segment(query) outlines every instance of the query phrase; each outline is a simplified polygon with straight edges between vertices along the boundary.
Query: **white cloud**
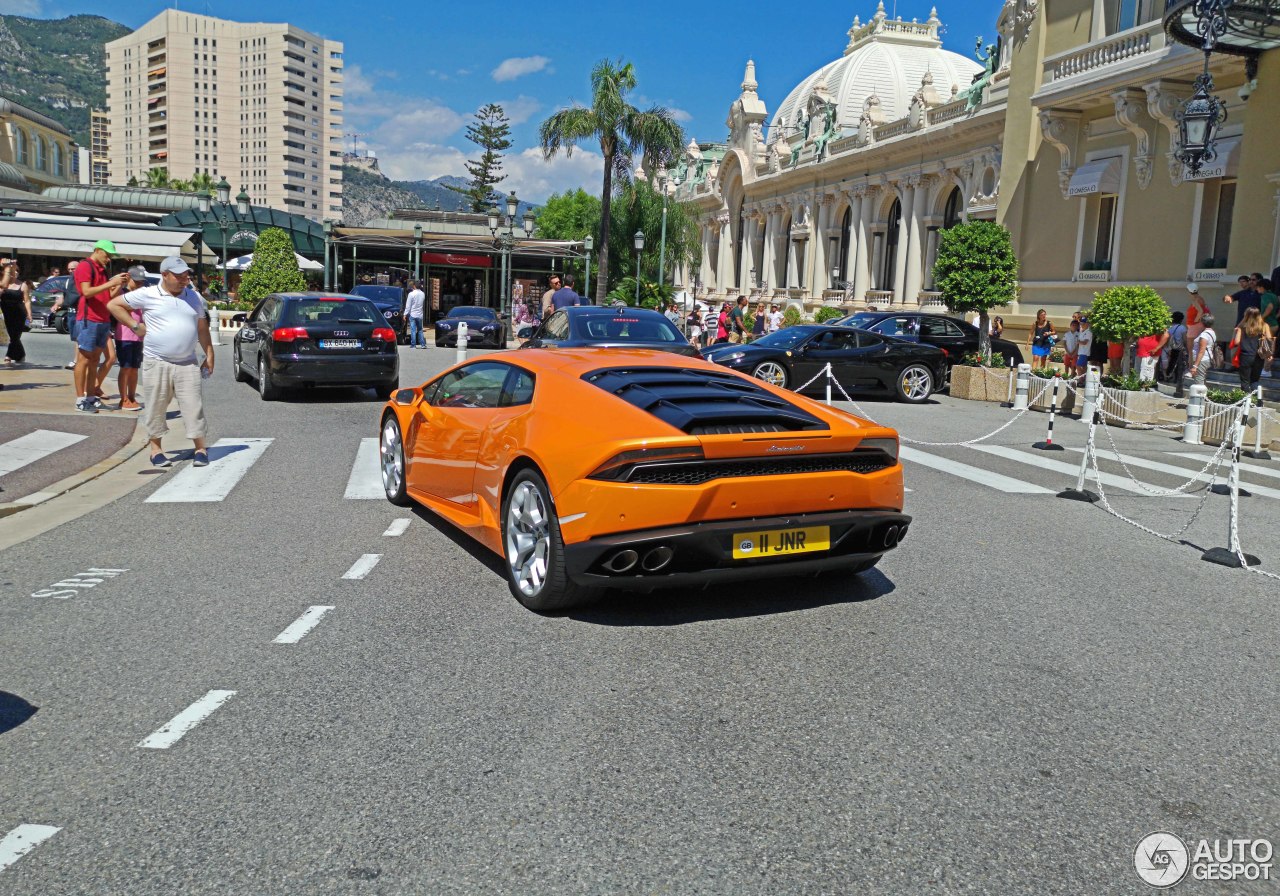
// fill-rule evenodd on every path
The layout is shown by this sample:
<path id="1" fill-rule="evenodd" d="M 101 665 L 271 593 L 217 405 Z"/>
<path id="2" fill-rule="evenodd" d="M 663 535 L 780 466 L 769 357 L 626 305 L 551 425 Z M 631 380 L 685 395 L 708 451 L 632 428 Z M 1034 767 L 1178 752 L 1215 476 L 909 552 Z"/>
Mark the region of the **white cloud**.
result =
<path id="1" fill-rule="evenodd" d="M 543 107 L 540 101 L 532 97 L 521 95 L 512 100 L 502 100 L 496 101 L 503 109 L 511 125 L 518 125 L 527 121 L 540 111 Z"/>
<path id="2" fill-rule="evenodd" d="M 672 118 L 678 122 L 684 122 L 691 121 L 693 117 L 692 114 L 682 109 L 675 107 L 669 107 L 668 110 Z"/>
<path id="3" fill-rule="evenodd" d="M 405 145 L 416 143 L 435 143 L 459 131 L 464 126 L 465 118 L 454 110 L 431 101 L 419 101 L 406 100 L 407 104 L 396 111 L 389 113 L 387 118 L 375 127 L 371 135 L 378 144 Z"/>
<path id="4" fill-rule="evenodd" d="M 576 150 L 571 157 L 562 153 L 549 160 L 544 159 L 541 149 L 534 147 L 503 157 L 503 170 L 508 175 L 502 187 L 515 190 L 520 199 L 542 204 L 551 194 L 581 188 L 594 195 L 598 195 L 602 184 L 603 158 L 598 152 Z"/>
<path id="5" fill-rule="evenodd" d="M 458 148 L 425 142 L 389 146 L 375 145 L 380 169 L 392 180 L 429 180 L 447 175 L 466 176 L 465 166 L 466 156 Z"/>
<path id="6" fill-rule="evenodd" d="M 361 99 L 373 93 L 373 80 L 365 74 L 360 66 L 354 64 L 345 67 L 343 74 L 343 85 L 344 95 L 348 100 L 355 99 Z"/>
<path id="7" fill-rule="evenodd" d="M 500 63 L 491 73 L 493 80 L 500 82 L 512 80 L 527 75 L 546 70 L 550 71 L 548 67 L 551 60 L 547 56 L 536 55 L 529 57 L 517 57 L 509 58 Z"/>
<path id="8" fill-rule="evenodd" d="M 0 0 L 0 14 L 13 15 L 28 17 L 41 17 L 43 6 L 42 0 Z"/>

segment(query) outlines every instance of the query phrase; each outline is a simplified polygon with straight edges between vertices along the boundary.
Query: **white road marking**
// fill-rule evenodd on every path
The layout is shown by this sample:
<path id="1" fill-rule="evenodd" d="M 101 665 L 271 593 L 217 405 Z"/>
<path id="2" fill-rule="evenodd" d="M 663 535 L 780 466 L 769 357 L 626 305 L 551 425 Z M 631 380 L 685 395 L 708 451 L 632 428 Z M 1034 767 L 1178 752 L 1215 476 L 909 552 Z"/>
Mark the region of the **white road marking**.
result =
<path id="1" fill-rule="evenodd" d="M 354 563 L 342 577 L 343 579 L 354 580 L 363 579 L 371 572 L 381 559 L 382 554 L 364 554 Z"/>
<path id="2" fill-rule="evenodd" d="M 901 459 L 920 464 L 1003 492 L 1019 494 L 1057 494 L 1054 490 L 972 466 L 940 457 L 906 446 L 900 446 L 899 453 Z"/>
<path id="3" fill-rule="evenodd" d="M 1008 447 L 977 444 L 969 447 L 985 453 L 1042 468 L 1071 478 L 1072 484 L 1078 477 L 1079 465 L 1065 463 L 1034 454 L 1027 453 Z M 1148 493 L 1135 484 L 1127 477 L 1102 472 L 1101 477 L 1101 484 L 1107 487 L 1147 495 Z M 1193 496 L 1183 493 L 1169 497 L 1188 498 Z M 1092 480 L 1092 470 L 1090 470 L 1086 481 Z"/>
<path id="4" fill-rule="evenodd" d="M 315 605 L 308 608 L 303 615 L 289 626 L 274 639 L 272 643 L 279 644 L 293 644 L 298 642 L 316 626 L 328 611 L 335 608 L 332 606 Z"/>
<path id="5" fill-rule="evenodd" d="M 209 448 L 210 464 L 205 467 L 186 466 L 146 499 L 146 503 L 182 503 L 219 502 L 225 499 L 248 471 L 272 443 L 272 438 L 223 438 Z"/>
<path id="6" fill-rule="evenodd" d="M 51 454 L 84 440 L 87 436 L 56 431 L 36 430 L 36 431 L 0 445 L 0 476 L 10 473 L 20 468 L 36 462 Z"/>
<path id="7" fill-rule="evenodd" d="M 1099 458 L 1111 460 L 1119 460 L 1123 458 L 1124 463 L 1131 467 L 1137 467 L 1170 474 L 1184 481 L 1190 479 L 1198 470 L 1125 455 L 1120 455 L 1108 450 L 1096 449 Z M 1276 498 L 1280 498 L 1280 490 L 1243 482 L 1239 485 L 1255 495 Z M 1220 478 L 1222 483 L 1226 482 L 1225 472 Z M 1084 449 L 1067 449 L 1078 452 Z M 1208 482 L 1206 478 L 1201 480 Z"/>
<path id="8" fill-rule="evenodd" d="M 139 743 L 138 747 L 150 749 L 166 749 L 172 746 L 199 723 L 205 719 L 237 693 L 230 690 L 211 690 L 203 697 L 177 715 L 168 723 Z"/>
<path id="9" fill-rule="evenodd" d="M 1239 466 L 1242 471 L 1273 478 L 1280 478 L 1280 470 L 1266 467 L 1255 464 L 1246 463 L 1242 461 Z M 1198 454 L 1191 452 L 1165 452 L 1172 456 L 1185 458 L 1199 461 L 1201 465 L 1207 462 L 1211 455 L 1205 454 Z"/>
<path id="10" fill-rule="evenodd" d="M 379 444 L 379 438 L 362 438 L 343 497 L 347 499 L 386 499 L 381 479 Z"/>
<path id="11" fill-rule="evenodd" d="M 400 537 L 407 529 L 412 521 L 408 518 L 394 520 L 383 534 L 386 537 Z"/>
<path id="12" fill-rule="evenodd" d="M 38 824 L 20 824 L 6 835 L 0 842 L 0 871 L 13 864 L 40 844 L 60 831 L 60 827 Z"/>

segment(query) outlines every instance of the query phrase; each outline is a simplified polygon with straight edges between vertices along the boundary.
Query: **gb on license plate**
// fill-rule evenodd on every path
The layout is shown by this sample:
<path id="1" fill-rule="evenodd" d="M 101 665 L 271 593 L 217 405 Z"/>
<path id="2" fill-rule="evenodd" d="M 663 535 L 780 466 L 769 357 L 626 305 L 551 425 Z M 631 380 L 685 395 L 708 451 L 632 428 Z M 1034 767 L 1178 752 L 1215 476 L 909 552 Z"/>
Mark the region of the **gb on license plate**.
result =
<path id="1" fill-rule="evenodd" d="M 334 348 L 360 348 L 362 343 L 359 340 L 351 339 L 323 339 L 318 342 L 321 349 Z"/>
<path id="2" fill-rule="evenodd" d="M 750 559 L 829 550 L 830 546 L 829 526 L 770 530 L 733 534 L 733 559 Z"/>

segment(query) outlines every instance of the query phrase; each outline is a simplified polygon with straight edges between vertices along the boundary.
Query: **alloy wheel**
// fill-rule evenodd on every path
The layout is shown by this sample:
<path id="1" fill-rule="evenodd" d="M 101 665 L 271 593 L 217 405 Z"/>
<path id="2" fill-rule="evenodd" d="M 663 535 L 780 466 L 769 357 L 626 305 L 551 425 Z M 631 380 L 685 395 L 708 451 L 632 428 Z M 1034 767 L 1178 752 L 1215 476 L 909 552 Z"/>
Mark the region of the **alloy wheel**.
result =
<path id="1" fill-rule="evenodd" d="M 516 487 L 509 500 L 506 524 L 506 553 L 513 580 L 523 595 L 534 598 L 541 590 L 546 581 L 551 540 L 548 514 L 541 492 L 532 481 L 522 481 Z"/>
<path id="2" fill-rule="evenodd" d="M 385 493 L 390 498 L 395 498 L 400 494 L 404 478 L 404 456 L 399 428 L 394 418 L 389 418 L 384 425 L 380 450 L 381 475 Z"/>
<path id="3" fill-rule="evenodd" d="M 905 398 L 910 401 L 922 401 L 928 397 L 932 388 L 932 376 L 924 367 L 913 365 L 905 370 L 902 375 L 902 392 Z"/>
<path id="4" fill-rule="evenodd" d="M 783 366 L 773 361 L 767 361 L 758 365 L 753 372 L 754 376 L 776 387 L 785 388 L 787 384 L 787 372 Z"/>

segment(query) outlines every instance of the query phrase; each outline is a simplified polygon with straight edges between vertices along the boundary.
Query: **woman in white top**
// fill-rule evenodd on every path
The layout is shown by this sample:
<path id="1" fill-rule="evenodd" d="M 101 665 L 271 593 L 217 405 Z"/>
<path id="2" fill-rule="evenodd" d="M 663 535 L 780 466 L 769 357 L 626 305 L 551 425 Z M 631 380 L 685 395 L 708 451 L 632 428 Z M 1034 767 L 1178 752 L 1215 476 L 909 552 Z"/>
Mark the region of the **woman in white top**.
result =
<path id="1" fill-rule="evenodd" d="M 1213 327 L 1215 320 L 1213 314 L 1205 311 L 1200 317 L 1200 322 L 1205 327 L 1195 338 L 1192 344 L 1191 355 L 1191 377 L 1194 384 L 1199 385 L 1204 385 L 1208 373 L 1212 366 L 1213 350 L 1217 342 L 1217 337 Z"/>

